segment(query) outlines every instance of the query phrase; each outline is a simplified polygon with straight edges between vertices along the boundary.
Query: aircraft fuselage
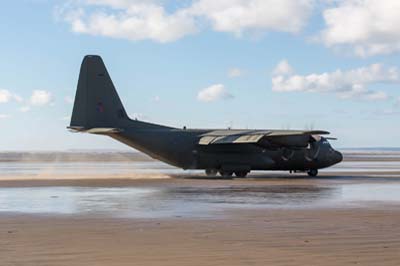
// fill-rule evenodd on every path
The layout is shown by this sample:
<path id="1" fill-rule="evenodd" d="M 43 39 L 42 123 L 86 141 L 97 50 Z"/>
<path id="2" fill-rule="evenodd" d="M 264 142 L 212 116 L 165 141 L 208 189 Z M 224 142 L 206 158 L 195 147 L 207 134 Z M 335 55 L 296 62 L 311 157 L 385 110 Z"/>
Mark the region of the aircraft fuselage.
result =
<path id="1" fill-rule="evenodd" d="M 282 170 L 305 171 L 311 169 L 320 169 L 328 167 L 343 161 L 341 153 L 333 149 L 327 140 L 323 138 L 316 142 L 314 147 L 294 149 L 286 148 L 270 148 L 249 144 L 237 144 L 233 145 L 225 144 L 206 146 L 199 145 L 199 140 L 202 135 L 213 130 L 168 129 L 140 130 L 134 129 L 129 131 L 129 128 L 120 133 L 110 135 L 111 137 L 147 154 L 153 158 L 183 169 L 232 169 L 233 172 L 238 169 L 261 170 Z"/>

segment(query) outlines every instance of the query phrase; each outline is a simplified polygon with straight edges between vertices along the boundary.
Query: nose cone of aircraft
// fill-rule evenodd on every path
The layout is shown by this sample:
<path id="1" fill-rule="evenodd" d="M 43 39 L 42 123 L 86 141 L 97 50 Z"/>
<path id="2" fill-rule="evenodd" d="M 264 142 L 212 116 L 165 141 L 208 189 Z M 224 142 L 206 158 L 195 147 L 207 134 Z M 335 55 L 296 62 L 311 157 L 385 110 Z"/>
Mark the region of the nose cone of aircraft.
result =
<path id="1" fill-rule="evenodd" d="M 335 151 L 333 158 L 334 164 L 338 164 L 338 163 L 342 162 L 343 158 L 343 156 L 339 151 Z"/>

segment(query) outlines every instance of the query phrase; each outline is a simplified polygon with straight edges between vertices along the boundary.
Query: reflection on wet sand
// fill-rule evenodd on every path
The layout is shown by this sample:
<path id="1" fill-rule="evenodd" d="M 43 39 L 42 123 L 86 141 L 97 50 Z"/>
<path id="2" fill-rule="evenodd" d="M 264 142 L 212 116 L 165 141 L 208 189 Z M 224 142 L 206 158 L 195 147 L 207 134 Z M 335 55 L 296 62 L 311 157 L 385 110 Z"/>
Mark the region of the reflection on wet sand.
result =
<path id="1" fill-rule="evenodd" d="M 214 215 L 221 211 L 235 209 L 295 209 L 318 208 L 338 208 L 367 205 L 372 202 L 379 203 L 400 203 L 400 197 L 398 192 L 400 188 L 400 183 L 379 184 L 375 183 L 361 184 L 327 184 L 321 185 L 261 185 L 205 186 L 175 186 L 163 188 L 159 186 L 131 187 L 39 187 L 15 188 L 0 188 L 0 212 L 10 212 L 56 214 L 95 214 L 116 217 L 140 217 L 138 218 L 183 216 L 190 217 L 204 217 Z"/>

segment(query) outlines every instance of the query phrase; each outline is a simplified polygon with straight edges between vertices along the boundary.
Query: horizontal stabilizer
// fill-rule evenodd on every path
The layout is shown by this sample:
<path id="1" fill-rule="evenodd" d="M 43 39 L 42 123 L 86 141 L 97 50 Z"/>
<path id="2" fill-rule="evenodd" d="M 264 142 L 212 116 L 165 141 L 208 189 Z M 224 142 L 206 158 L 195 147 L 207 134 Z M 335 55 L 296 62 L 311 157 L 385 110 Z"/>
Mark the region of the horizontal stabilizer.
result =
<path id="1" fill-rule="evenodd" d="M 86 133 L 93 134 L 102 134 L 106 135 L 109 134 L 113 134 L 122 132 L 122 129 L 114 128 L 95 128 L 87 129 L 80 127 L 69 127 L 67 128 L 74 132 Z"/>

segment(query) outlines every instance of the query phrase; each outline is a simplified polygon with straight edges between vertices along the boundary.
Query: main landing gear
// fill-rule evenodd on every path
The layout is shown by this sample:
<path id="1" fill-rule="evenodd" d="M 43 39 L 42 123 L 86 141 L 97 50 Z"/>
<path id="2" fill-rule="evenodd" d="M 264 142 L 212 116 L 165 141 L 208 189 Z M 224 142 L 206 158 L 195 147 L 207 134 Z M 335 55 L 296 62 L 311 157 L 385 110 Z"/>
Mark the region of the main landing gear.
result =
<path id="1" fill-rule="evenodd" d="M 218 173 L 219 172 L 215 169 L 206 169 L 205 172 L 207 176 L 216 176 Z"/>
<path id="2" fill-rule="evenodd" d="M 245 178 L 248 174 L 250 172 L 246 171 L 224 171 L 222 170 L 218 171 L 215 169 L 206 169 L 205 172 L 207 176 L 212 177 L 210 176 L 215 176 L 219 173 L 222 177 L 227 178 L 231 178 L 234 173 L 236 177 L 239 178 Z"/>
<path id="3" fill-rule="evenodd" d="M 220 175 L 225 178 L 229 178 L 233 176 L 233 172 L 231 171 L 221 171 L 223 170 L 219 171 Z"/>
<path id="4" fill-rule="evenodd" d="M 239 171 L 235 172 L 236 177 L 241 178 L 246 178 L 246 177 L 248 173 L 247 171 Z"/>

